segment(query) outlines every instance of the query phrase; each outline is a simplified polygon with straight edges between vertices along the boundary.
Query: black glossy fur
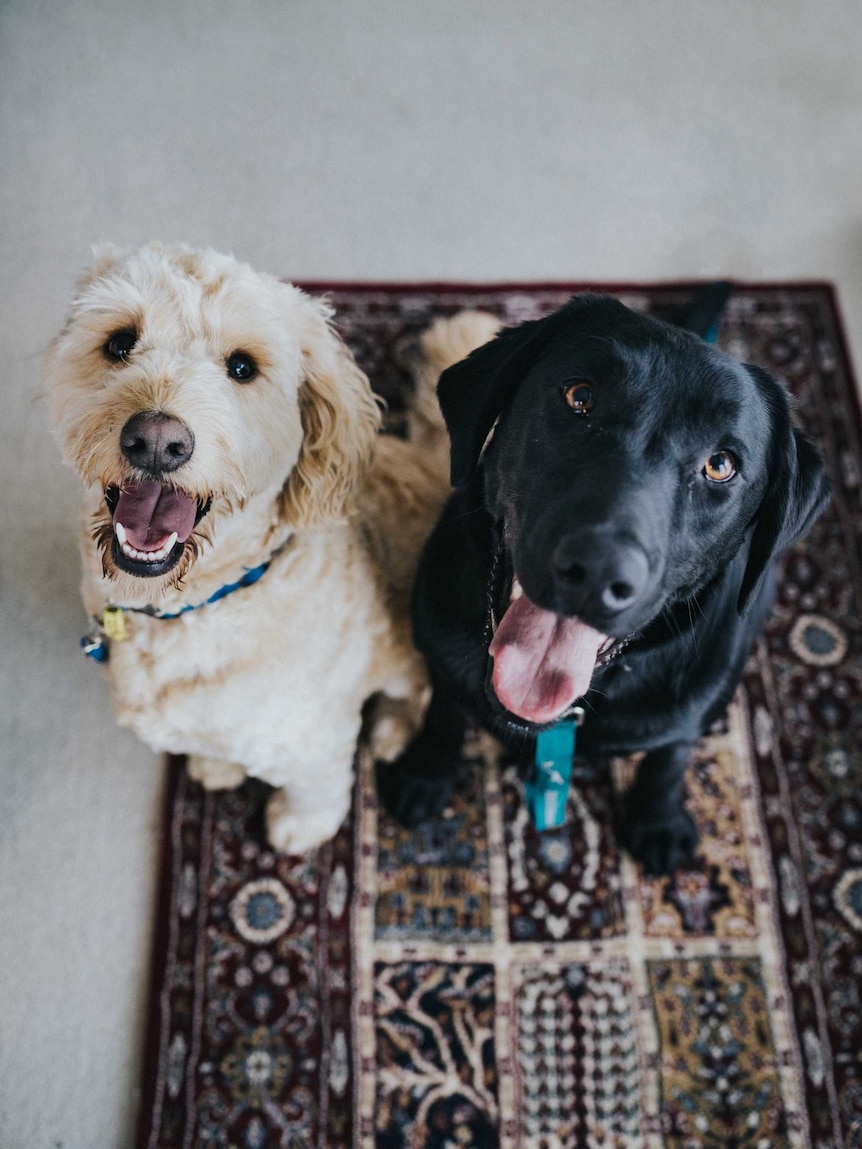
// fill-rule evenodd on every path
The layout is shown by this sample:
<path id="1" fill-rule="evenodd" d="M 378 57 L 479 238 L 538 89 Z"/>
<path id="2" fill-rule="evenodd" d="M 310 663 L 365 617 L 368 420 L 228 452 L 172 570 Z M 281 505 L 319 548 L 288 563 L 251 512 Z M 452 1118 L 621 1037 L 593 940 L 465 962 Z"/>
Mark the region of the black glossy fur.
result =
<path id="1" fill-rule="evenodd" d="M 596 670 L 584 701 L 587 717 L 579 733 L 579 751 L 592 758 L 646 750 L 629 798 L 620 840 L 649 873 L 668 872 L 691 855 L 698 835 L 684 807 L 683 777 L 693 745 L 727 706 L 773 595 L 776 557 L 808 529 L 829 496 L 822 458 L 791 424 L 789 396 L 781 384 L 758 368 L 738 363 L 689 332 L 637 314 L 607 296 L 579 296 L 548 318 L 507 330 L 442 376 L 438 393 L 452 443 L 452 496 L 423 553 L 414 600 L 414 634 L 433 671 L 434 696 L 425 727 L 399 761 L 380 776 L 381 798 L 400 821 L 412 825 L 439 813 L 453 792 L 466 714 L 530 760 L 537 728 L 502 709 L 489 683 L 489 601 L 507 593 L 506 569 L 515 571 L 529 599 L 546 610 L 579 618 L 602 633 L 630 640 L 616 656 Z M 738 460 L 738 474 L 727 483 L 710 482 L 702 471 L 707 458 L 727 450 Z M 594 393 L 589 415 L 573 413 L 563 397 L 572 380 L 587 380 Z"/>

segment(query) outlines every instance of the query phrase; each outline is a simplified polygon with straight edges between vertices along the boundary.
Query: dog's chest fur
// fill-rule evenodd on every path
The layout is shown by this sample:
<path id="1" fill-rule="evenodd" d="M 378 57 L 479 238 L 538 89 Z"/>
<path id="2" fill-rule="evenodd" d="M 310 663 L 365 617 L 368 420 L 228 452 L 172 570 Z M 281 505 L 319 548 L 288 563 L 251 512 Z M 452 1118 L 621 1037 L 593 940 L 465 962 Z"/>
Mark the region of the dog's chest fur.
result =
<path id="1" fill-rule="evenodd" d="M 376 579 L 355 529 L 344 527 L 294 538 L 257 583 L 240 589 L 221 600 L 172 619 L 159 619 L 136 613 L 127 614 L 128 639 L 112 644 L 108 673 L 118 719 L 156 749 L 192 753 L 241 762 L 263 778 L 283 754 L 316 739 L 321 719 L 320 683 L 327 683 L 328 705 L 344 714 L 357 714 L 368 692 L 374 648 L 387 626 Z"/>

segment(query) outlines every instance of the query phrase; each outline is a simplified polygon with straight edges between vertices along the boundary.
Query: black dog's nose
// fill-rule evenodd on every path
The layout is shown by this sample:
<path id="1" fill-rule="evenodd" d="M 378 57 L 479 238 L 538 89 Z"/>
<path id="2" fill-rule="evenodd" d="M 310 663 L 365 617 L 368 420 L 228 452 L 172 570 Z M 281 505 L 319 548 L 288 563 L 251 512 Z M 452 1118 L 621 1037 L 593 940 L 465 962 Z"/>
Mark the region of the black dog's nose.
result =
<path id="1" fill-rule="evenodd" d="M 599 528 L 586 530 L 566 537 L 556 547 L 553 558 L 555 580 L 565 606 L 571 613 L 604 616 L 618 614 L 637 601 L 647 584 L 649 576 L 649 564 L 643 549 L 635 542 L 619 538 Z"/>
<path id="2" fill-rule="evenodd" d="M 135 466 L 155 476 L 175 470 L 191 458 L 194 448 L 194 437 L 191 430 L 181 420 L 158 411 L 142 411 L 131 417 L 122 429 L 120 436 L 120 448 L 126 459 Z"/>

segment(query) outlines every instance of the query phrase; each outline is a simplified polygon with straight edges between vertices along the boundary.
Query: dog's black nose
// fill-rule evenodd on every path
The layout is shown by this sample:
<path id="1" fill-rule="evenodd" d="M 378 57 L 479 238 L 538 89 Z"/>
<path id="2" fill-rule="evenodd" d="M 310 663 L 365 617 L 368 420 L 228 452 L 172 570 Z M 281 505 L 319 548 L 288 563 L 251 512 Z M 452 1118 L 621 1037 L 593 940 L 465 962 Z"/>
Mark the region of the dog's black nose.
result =
<path id="1" fill-rule="evenodd" d="M 191 430 L 179 419 L 158 411 L 142 411 L 131 417 L 122 429 L 120 436 L 120 448 L 126 459 L 136 467 L 155 476 L 174 471 L 191 458 L 194 448 L 194 437 Z"/>
<path id="2" fill-rule="evenodd" d="M 648 584 L 649 564 L 646 554 L 636 542 L 620 538 L 598 527 L 570 535 L 561 540 L 554 552 L 553 563 L 556 585 L 566 607 L 571 613 L 602 617 L 618 614 L 635 603 Z"/>

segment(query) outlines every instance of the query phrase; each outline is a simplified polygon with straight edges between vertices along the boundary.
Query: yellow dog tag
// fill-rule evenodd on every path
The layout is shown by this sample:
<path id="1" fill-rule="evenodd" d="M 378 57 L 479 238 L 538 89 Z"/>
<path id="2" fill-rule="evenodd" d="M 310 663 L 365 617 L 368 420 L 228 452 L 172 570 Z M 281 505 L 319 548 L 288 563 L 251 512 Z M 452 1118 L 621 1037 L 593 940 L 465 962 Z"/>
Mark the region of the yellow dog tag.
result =
<path id="1" fill-rule="evenodd" d="M 108 606 L 104 608 L 102 616 L 102 624 L 104 631 L 108 638 L 114 641 L 123 641 L 127 636 L 125 615 L 122 609 Z"/>

